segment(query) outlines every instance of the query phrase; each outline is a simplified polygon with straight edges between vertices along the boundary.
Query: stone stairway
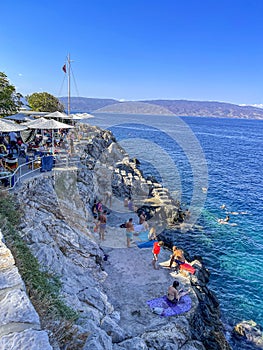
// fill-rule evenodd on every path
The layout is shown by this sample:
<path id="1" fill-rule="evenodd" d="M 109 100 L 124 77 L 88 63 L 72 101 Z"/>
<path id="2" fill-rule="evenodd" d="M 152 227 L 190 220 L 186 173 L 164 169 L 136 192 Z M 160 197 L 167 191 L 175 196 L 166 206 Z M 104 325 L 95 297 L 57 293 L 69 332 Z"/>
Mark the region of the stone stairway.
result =
<path id="1" fill-rule="evenodd" d="M 41 329 L 39 317 L 26 293 L 25 286 L 15 264 L 15 262 L 10 250 L 6 246 L 3 241 L 3 237 L 0 230 L 0 307 L 1 311 L 0 326 L 0 350 L 52 350 L 49 340 L 47 332 L 42 330 Z"/>

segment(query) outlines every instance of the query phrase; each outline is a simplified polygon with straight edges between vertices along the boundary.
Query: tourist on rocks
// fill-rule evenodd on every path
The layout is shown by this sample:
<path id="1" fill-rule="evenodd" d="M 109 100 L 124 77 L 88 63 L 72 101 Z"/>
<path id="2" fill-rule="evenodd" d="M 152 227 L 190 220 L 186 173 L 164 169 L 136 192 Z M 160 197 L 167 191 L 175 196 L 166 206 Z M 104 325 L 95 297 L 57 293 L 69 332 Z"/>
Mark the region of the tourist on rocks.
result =
<path id="1" fill-rule="evenodd" d="M 102 214 L 101 213 L 98 219 L 99 223 L 99 230 L 100 240 L 104 241 L 105 239 L 105 233 L 107 218 L 107 212 L 105 209 Z"/>
<path id="2" fill-rule="evenodd" d="M 98 219 L 100 216 L 103 212 L 102 202 L 103 201 L 99 200 L 96 205 L 97 215 L 98 213 Z"/>
<path id="3" fill-rule="evenodd" d="M 175 303 L 179 302 L 180 298 L 185 295 L 189 293 L 190 291 L 190 289 L 186 290 L 188 291 L 183 291 L 182 289 L 178 290 L 179 285 L 180 285 L 178 281 L 174 281 L 173 284 L 174 285 L 169 286 L 167 293 L 167 299 L 171 302 Z"/>
<path id="4" fill-rule="evenodd" d="M 127 198 L 124 198 L 124 207 L 128 207 L 129 198 L 125 197 Z"/>
<path id="5" fill-rule="evenodd" d="M 170 260 L 169 268 L 171 268 L 174 262 L 178 265 L 185 263 L 185 259 L 183 250 L 178 248 L 175 246 L 173 246 L 172 250 L 172 254 Z"/>
<path id="6" fill-rule="evenodd" d="M 134 233 L 134 229 L 133 220 L 131 217 L 126 224 L 126 233 L 127 243 L 127 247 L 130 248 L 131 246 L 131 241 Z"/>
<path id="7" fill-rule="evenodd" d="M 104 203 L 106 207 L 108 202 L 109 203 L 109 207 L 113 206 L 112 205 L 112 195 L 111 191 L 105 191 L 104 198 Z"/>
<path id="8" fill-rule="evenodd" d="M 151 228 L 148 235 L 148 239 L 151 240 L 157 240 L 156 232 L 156 228 L 155 227 L 151 227 Z"/>
<path id="9" fill-rule="evenodd" d="M 98 217 L 97 208 L 97 201 L 95 198 L 91 209 L 94 219 L 96 219 Z"/>
<path id="10" fill-rule="evenodd" d="M 128 200 L 128 209 L 131 211 L 135 211 L 135 209 L 133 201 L 131 197 L 129 197 Z"/>
<path id="11" fill-rule="evenodd" d="M 153 253 L 153 257 L 152 264 L 154 269 L 158 270 L 159 268 L 156 264 L 158 260 L 158 256 L 160 252 L 161 248 L 164 244 L 163 240 L 158 242 L 154 242 L 152 253 Z"/>
<path id="12" fill-rule="evenodd" d="M 146 216 L 144 211 L 143 210 L 139 216 L 139 224 L 142 225 L 144 224 L 146 220 Z"/>

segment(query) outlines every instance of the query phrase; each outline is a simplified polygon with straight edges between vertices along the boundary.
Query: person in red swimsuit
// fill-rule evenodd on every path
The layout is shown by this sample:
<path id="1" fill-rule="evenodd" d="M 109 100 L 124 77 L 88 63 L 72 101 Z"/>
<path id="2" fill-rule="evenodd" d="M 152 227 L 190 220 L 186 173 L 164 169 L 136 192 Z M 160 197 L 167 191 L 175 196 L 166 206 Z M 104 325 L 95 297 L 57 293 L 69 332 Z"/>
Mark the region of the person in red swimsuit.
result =
<path id="1" fill-rule="evenodd" d="M 154 242 L 152 253 L 153 253 L 153 258 L 152 262 L 154 269 L 158 269 L 160 268 L 156 266 L 156 262 L 158 261 L 158 256 L 160 252 L 161 247 L 165 244 L 164 243 L 163 241 L 158 241 L 160 242 Z"/>

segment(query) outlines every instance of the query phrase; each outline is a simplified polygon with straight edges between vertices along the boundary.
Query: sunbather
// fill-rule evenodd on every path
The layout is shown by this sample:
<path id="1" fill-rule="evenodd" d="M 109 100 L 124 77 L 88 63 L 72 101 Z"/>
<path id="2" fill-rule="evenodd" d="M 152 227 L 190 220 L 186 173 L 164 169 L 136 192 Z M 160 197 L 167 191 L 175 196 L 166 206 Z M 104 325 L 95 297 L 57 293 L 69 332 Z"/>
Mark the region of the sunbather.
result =
<path id="1" fill-rule="evenodd" d="M 174 280 L 173 285 L 169 286 L 167 293 L 167 296 L 168 300 L 174 303 L 177 303 L 180 299 L 183 296 L 189 293 L 190 291 L 190 289 L 186 291 L 181 290 L 183 289 L 178 290 L 179 284 L 179 282 Z"/>

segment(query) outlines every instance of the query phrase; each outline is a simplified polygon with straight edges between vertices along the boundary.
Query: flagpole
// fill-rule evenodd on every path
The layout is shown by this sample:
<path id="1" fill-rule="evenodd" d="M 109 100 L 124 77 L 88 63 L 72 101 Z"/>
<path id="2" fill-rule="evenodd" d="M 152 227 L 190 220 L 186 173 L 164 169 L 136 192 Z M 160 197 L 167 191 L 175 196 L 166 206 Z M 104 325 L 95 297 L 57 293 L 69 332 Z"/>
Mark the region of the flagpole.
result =
<path id="1" fill-rule="evenodd" d="M 70 73 L 71 75 L 70 68 L 71 70 L 70 63 L 70 55 L 69 53 L 67 58 L 68 62 L 68 116 L 70 116 L 70 92 L 71 94 L 70 87 Z"/>

